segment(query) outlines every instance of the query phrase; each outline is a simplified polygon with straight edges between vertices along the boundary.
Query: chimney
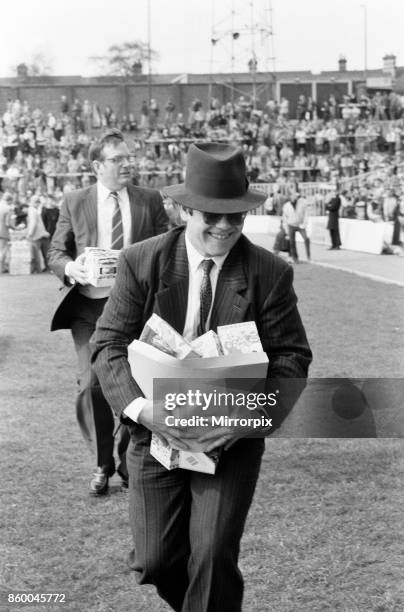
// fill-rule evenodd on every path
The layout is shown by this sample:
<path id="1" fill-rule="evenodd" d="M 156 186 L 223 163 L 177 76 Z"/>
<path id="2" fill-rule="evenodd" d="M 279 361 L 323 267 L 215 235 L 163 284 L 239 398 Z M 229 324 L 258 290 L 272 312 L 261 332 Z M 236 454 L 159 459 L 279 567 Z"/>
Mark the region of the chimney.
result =
<path id="1" fill-rule="evenodd" d="M 390 74 L 394 79 L 396 75 L 396 56 L 393 54 L 388 54 L 383 57 L 383 66 L 382 71 L 386 74 Z"/>
<path id="2" fill-rule="evenodd" d="M 340 56 L 338 62 L 338 66 L 339 72 L 346 72 L 347 68 L 347 60 L 344 56 Z"/>
<path id="3" fill-rule="evenodd" d="M 144 79 L 143 72 L 143 65 L 142 61 L 139 59 L 137 60 L 136 60 L 132 66 L 132 71 L 133 80 L 136 81 L 140 82 Z"/>
<path id="4" fill-rule="evenodd" d="M 27 79 L 28 75 L 28 68 L 26 64 L 24 63 L 19 63 L 16 68 L 17 72 L 17 78 L 23 80 Z"/>
<path id="5" fill-rule="evenodd" d="M 141 75 L 143 71 L 143 65 L 141 61 L 140 60 L 136 60 L 138 61 L 135 61 L 132 67 L 133 71 L 133 74 L 137 75 Z"/>

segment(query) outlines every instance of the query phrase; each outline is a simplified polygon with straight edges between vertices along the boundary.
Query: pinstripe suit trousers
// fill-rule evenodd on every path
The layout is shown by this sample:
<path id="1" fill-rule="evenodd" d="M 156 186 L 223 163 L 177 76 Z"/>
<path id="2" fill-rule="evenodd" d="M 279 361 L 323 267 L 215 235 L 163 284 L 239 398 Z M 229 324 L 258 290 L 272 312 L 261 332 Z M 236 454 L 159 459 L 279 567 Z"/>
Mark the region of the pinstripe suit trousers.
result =
<path id="1" fill-rule="evenodd" d="M 168 471 L 150 455 L 150 433 L 145 431 L 132 437 L 127 454 L 130 483 L 130 520 L 134 542 L 134 549 L 130 556 L 129 564 L 136 573 L 139 584 L 154 584 L 159 594 L 174 610 L 184 612 L 241 612 L 243 592 L 243 580 L 237 564 L 241 539 L 247 514 L 251 504 L 259 472 L 264 445 L 263 439 L 243 439 L 234 444 L 229 450 L 222 453 L 215 476 L 179 469 Z"/>

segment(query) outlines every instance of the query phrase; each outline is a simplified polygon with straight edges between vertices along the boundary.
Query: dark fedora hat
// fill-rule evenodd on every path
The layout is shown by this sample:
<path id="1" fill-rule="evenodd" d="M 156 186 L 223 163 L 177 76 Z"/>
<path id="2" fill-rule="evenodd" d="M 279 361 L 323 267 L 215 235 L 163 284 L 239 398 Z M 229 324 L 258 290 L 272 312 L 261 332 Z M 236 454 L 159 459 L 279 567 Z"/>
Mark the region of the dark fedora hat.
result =
<path id="1" fill-rule="evenodd" d="M 186 207 L 206 212 L 230 213 L 247 211 L 255 208 L 266 200 L 266 194 L 250 189 L 246 174 L 245 160 L 241 149 L 224 144 L 215 143 L 193 144 L 189 147 L 187 158 L 185 183 L 164 187 L 162 191 L 176 202 Z"/>

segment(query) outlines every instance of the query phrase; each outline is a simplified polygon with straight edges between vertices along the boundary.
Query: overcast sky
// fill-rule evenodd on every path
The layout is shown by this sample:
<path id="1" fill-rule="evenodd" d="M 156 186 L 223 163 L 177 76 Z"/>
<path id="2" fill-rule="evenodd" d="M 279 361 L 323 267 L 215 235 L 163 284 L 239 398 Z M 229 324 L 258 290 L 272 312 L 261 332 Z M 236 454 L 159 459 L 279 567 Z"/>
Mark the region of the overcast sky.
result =
<path id="1" fill-rule="evenodd" d="M 159 53 L 160 60 L 153 65 L 153 71 L 161 73 L 227 71 L 245 71 L 254 48 L 257 55 L 259 70 L 311 70 L 315 71 L 336 69 L 339 55 L 346 55 L 349 69 L 363 69 L 365 60 L 364 32 L 367 32 L 367 68 L 381 68 L 384 54 L 393 52 L 397 57 L 397 65 L 404 65 L 404 0 L 271 0 L 150 0 L 23 0 L 17 1 L 2 2 L 1 14 L 3 27 L 0 39 L 0 77 L 13 75 L 11 67 L 21 62 L 29 63 L 35 54 L 42 53 L 50 60 L 54 74 L 91 76 L 97 73 L 97 66 L 89 61 L 89 57 L 103 54 L 110 45 L 138 39 L 148 41 L 148 1 L 150 5 L 150 33 L 151 47 Z M 239 32 L 239 38 L 232 44 L 231 32 Z M 215 46 L 211 45 L 212 34 L 219 40 Z M 273 36 L 269 35 L 271 24 Z"/>

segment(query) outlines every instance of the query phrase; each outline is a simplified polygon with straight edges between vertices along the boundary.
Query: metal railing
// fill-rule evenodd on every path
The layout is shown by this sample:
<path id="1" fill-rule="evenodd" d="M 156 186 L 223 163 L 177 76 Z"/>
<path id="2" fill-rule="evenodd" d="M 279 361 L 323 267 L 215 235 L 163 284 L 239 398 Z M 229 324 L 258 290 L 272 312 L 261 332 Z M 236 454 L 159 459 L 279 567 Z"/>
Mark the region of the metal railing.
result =
<path id="1" fill-rule="evenodd" d="M 298 184 L 299 192 L 307 201 L 310 215 L 315 216 L 323 216 L 325 213 L 325 205 L 327 200 L 331 193 L 335 190 L 336 186 L 333 182 L 303 182 Z M 280 184 L 274 183 L 253 183 L 251 187 L 268 195 L 268 197 L 273 196 L 281 196 L 286 199 L 293 191 L 294 185 L 289 183 Z M 251 214 L 260 215 L 269 214 L 265 203 L 252 211 Z"/>

